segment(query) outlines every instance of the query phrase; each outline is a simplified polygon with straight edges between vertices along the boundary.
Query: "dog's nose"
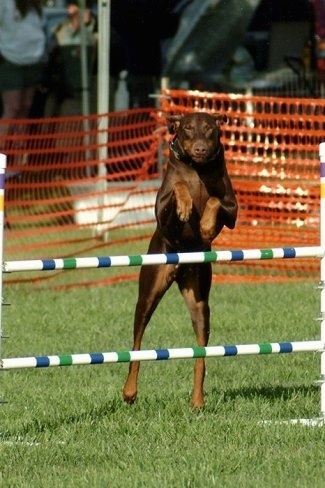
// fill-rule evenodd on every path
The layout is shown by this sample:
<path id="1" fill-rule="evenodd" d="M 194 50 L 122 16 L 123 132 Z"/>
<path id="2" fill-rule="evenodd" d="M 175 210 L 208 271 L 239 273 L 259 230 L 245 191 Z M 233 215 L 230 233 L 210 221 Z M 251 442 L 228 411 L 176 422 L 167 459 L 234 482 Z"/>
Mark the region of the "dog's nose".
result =
<path id="1" fill-rule="evenodd" d="M 194 147 L 194 151 L 195 155 L 202 156 L 203 156 L 207 153 L 207 149 L 205 145 L 201 143 L 196 143 Z"/>

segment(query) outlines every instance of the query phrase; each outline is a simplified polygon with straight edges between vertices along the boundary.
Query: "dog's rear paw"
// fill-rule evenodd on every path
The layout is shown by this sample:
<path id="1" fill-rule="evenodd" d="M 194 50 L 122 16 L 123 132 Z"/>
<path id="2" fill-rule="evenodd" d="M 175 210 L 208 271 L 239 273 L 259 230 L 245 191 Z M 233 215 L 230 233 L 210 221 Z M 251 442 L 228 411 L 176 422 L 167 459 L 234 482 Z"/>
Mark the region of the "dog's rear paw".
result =
<path id="1" fill-rule="evenodd" d="M 134 395 L 128 396 L 123 394 L 123 398 L 126 403 L 130 405 L 134 404 L 136 400 L 136 396 L 138 395 Z"/>
<path id="2" fill-rule="evenodd" d="M 192 400 L 191 401 L 191 407 L 196 410 L 199 410 L 204 408 L 205 406 L 205 402 L 203 397 L 202 396 L 196 397 L 193 396 Z"/>
<path id="3" fill-rule="evenodd" d="M 131 405 L 134 403 L 135 403 L 137 396 L 137 391 L 132 391 L 134 392 L 129 391 L 125 388 L 124 388 L 122 393 L 124 401 L 130 405 Z"/>

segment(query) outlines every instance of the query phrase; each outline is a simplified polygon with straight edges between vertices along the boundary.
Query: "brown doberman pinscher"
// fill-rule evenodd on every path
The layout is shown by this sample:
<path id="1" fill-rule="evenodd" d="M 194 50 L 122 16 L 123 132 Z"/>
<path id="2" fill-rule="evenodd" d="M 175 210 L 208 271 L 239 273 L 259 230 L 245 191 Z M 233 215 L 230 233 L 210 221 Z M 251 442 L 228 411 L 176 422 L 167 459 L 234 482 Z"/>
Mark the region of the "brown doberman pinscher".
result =
<path id="1" fill-rule="evenodd" d="M 156 199 L 155 210 L 157 225 L 149 245 L 148 254 L 205 251 L 211 250 L 211 244 L 225 226 L 233 230 L 237 216 L 237 200 L 226 167 L 223 145 L 220 140 L 220 125 L 226 119 L 219 114 L 210 114 L 202 112 L 195 112 L 183 116 L 175 115 L 167 118 L 168 131 L 174 135 L 169 148 L 169 159 L 164 177 Z M 173 282 L 176 282 L 188 308 L 190 315 L 198 346 L 207 346 L 209 337 L 210 321 L 209 297 L 212 275 L 212 267 L 210 263 L 189 264 L 146 265 L 141 268 L 139 280 L 139 291 L 134 320 L 134 337 L 133 350 L 139 350 L 145 329 L 158 304 Z M 203 387 L 205 372 L 205 360 L 200 358 L 195 360 L 192 402 L 194 408 L 204 407 L 204 396 Z M 137 381 L 140 363 L 131 361 L 127 378 L 123 390 L 123 399 L 131 405 L 136 399 L 137 393 Z"/>

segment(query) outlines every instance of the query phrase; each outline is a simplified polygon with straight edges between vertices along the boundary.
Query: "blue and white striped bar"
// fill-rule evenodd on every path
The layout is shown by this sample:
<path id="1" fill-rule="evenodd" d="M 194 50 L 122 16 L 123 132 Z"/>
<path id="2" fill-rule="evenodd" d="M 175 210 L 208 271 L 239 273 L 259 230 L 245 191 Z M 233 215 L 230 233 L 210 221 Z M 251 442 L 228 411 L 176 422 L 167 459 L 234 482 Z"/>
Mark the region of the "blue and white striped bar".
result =
<path id="1" fill-rule="evenodd" d="M 177 359 L 192 359 L 214 357 L 231 357 L 245 355 L 257 355 L 282 354 L 304 352 L 325 352 L 325 342 L 319 341 L 298 341 L 296 342 L 260 343 L 254 344 L 196 347 L 148 350 L 76 354 L 41 356 L 26 357 L 16 358 L 7 358 L 0 360 L 0 370 L 7 370 L 27 368 L 43 368 L 59 366 L 88 365 L 94 365 L 110 363 L 127 363 L 137 361 L 151 361 Z"/>
<path id="2" fill-rule="evenodd" d="M 310 246 L 308 247 L 294 247 L 259 249 L 233 250 L 202 252 L 150 254 L 92 257 L 62 258 L 30 260 L 12 261 L 6 261 L 3 265 L 3 271 L 8 273 L 22 271 L 48 271 L 74 269 L 121 267 L 163 264 L 206 263 L 243 261 L 256 260 L 282 259 L 305 258 L 320 258 L 324 256 L 325 252 L 324 248 L 320 246 Z"/>

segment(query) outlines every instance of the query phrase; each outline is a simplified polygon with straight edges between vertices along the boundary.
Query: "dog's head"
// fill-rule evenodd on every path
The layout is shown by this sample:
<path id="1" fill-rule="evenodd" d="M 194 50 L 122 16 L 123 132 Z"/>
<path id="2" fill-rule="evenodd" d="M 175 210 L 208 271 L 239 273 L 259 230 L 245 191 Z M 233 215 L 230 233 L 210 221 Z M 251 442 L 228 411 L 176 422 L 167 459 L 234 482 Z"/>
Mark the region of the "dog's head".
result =
<path id="1" fill-rule="evenodd" d="M 221 147 L 220 138 L 220 125 L 227 120 L 226 117 L 220 114 L 210 114 L 203 112 L 195 112 L 184 115 L 172 115 L 167 118 L 167 126 L 170 134 L 174 134 L 175 136 L 171 144 L 171 148 L 174 152 L 177 158 L 184 161 L 189 160 L 197 164 L 204 164 L 216 158 Z"/>

